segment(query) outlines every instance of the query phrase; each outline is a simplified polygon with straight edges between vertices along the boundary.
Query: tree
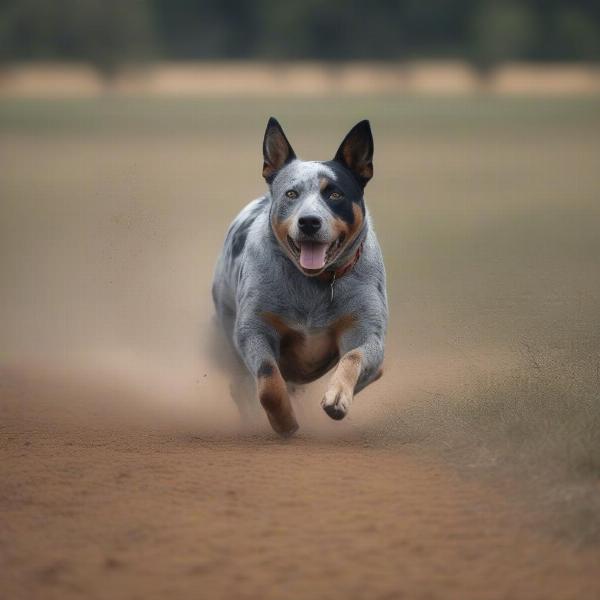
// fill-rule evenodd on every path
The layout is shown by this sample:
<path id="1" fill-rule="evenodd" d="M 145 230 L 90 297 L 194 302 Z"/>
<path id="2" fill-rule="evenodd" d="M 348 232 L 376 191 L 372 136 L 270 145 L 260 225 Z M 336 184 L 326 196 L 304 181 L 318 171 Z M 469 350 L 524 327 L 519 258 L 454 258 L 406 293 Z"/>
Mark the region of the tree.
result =
<path id="1" fill-rule="evenodd" d="M 139 60 L 149 55 L 152 39 L 150 14 L 146 0 L 45 0 L 5 0 L 0 6 L 0 56 L 5 60 L 60 59 L 89 61 L 105 75 L 110 77 L 123 62 Z"/>
<path id="2" fill-rule="evenodd" d="M 472 55 L 474 63 L 481 69 L 485 71 L 504 61 L 526 58 L 530 49 L 535 45 L 538 34 L 535 15 L 525 3 L 507 2 L 496 2 L 490 1 L 481 5 L 474 18 L 472 26 Z"/>

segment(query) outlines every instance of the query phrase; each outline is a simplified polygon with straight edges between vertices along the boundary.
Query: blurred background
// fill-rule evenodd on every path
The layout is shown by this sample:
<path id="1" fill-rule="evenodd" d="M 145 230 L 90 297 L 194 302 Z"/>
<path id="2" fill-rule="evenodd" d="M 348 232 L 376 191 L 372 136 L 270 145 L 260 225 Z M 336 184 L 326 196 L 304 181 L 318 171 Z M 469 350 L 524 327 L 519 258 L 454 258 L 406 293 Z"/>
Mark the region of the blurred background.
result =
<path id="1" fill-rule="evenodd" d="M 531 505 L 550 514 L 552 526 L 578 541 L 600 540 L 600 234 L 600 3 L 592 0 L 260 1 L 210 0 L 0 0 L 0 426 L 15 469 L 2 497 L 11 511 L 4 545 L 11 578 L 33 585 L 29 565 L 39 566 L 41 587 L 65 580 L 71 591 L 86 590 L 98 561 L 86 532 L 96 524 L 106 557 L 123 537 L 132 564 L 144 561 L 144 582 L 151 587 L 156 571 L 181 584 L 179 567 L 205 546 L 177 544 L 184 532 L 195 532 L 199 516 L 223 524 L 238 512 L 221 512 L 221 497 L 192 487 L 203 461 L 225 448 L 226 466 L 210 483 L 238 489 L 262 445 L 269 475 L 282 451 L 289 452 L 300 486 L 313 471 L 337 485 L 320 453 L 347 459 L 382 446 L 401 459 L 407 449 L 437 449 L 444 459 L 487 476 L 506 472 L 536 489 Z M 229 395 L 229 374 L 220 370 L 212 341 L 211 276 L 229 222 L 248 201 L 263 194 L 261 143 L 268 116 L 277 116 L 300 158 L 329 160 L 347 131 L 363 117 L 371 120 L 375 143 L 375 175 L 365 192 L 386 260 L 391 315 L 383 379 L 358 396 L 349 418 L 335 424 L 323 415 L 318 403 L 328 378 L 316 383 L 296 402 L 302 429 L 296 445 L 273 445 L 265 418 L 262 439 L 237 443 L 239 422 Z M 390 526 L 364 528 L 359 535 L 337 539 L 336 519 L 320 520 L 309 504 L 306 520 L 342 543 L 328 554 L 345 557 L 348 540 L 372 540 L 372 548 L 389 548 L 378 535 Z M 183 495 L 171 505 L 190 518 L 173 537 L 148 534 L 148 523 L 169 523 L 167 488 Z M 491 571 L 475 568 L 469 557 L 463 573 L 483 573 L 482 590 L 494 589 L 484 574 L 504 579 L 491 554 L 477 550 L 472 557 L 488 557 Z M 169 432 L 156 443 L 129 433 L 144 425 Z M 235 585 L 224 558 L 205 571 Z M 130 471 L 145 482 L 132 479 L 138 498 L 128 501 L 120 485 Z M 142 510 L 132 518 L 131 506 L 147 506 L 155 496 L 159 519 Z M 201 446 L 216 430 L 228 432 L 222 445 Z M 59 548 L 70 570 L 46 564 Z M 295 564 L 322 560 L 319 544 Z M 362 477 L 354 472 L 338 486 L 340 495 Z M 216 512 L 197 509 L 201 497 L 215 499 Z M 129 572 L 107 558 L 107 569 L 123 578 Z M 300 468 L 313 447 L 317 470 Z M 378 565 L 403 555 L 395 546 Z M 234 464 L 249 465 L 241 477 L 230 473 Z M 72 497 L 74 480 L 91 487 Z M 365 473 L 380 471 L 379 462 L 364 462 Z M 295 542 L 264 563 L 273 566 Z M 31 460 L 26 483 L 19 460 Z M 178 471 L 182 456 L 188 456 L 189 472 Z M 393 506 L 390 523 L 397 528 L 399 507 Z M 354 562 L 337 573 L 358 573 Z M 110 469 L 122 463 L 124 479 Z M 160 454 L 165 471 L 153 470 Z M 400 570 L 388 569 L 394 586 Z M 98 587 L 107 586 L 102 566 Z M 312 583 L 313 571 L 299 580 Z M 182 426 L 189 437 L 174 434 Z"/>
<path id="2" fill-rule="evenodd" d="M 590 1 L 447 1 L 312 2 L 151 0 L 1 0 L 0 7 L 0 155 L 2 310 L 0 317 L 0 357 L 5 364 L 51 363 L 78 373 L 86 366 L 149 381 L 162 370 L 174 376 L 162 387 L 185 384 L 194 404 L 212 368 L 207 347 L 212 309 L 208 294 L 213 266 L 228 223 L 245 203 L 263 193 L 260 146 L 268 115 L 278 116 L 300 156 L 328 160 L 352 124 L 370 117 L 376 141 L 376 176 L 366 192 L 387 257 L 392 315 L 388 356 L 409 379 L 414 362 L 440 356 L 458 381 L 470 380 L 475 366 L 487 378 L 514 368 L 537 374 L 543 361 L 589 370 L 592 386 L 600 360 L 596 294 L 600 289 L 598 221 L 600 93 L 600 4 Z"/>
<path id="3" fill-rule="evenodd" d="M 3 61 L 48 60 L 87 61 L 108 76 L 127 63 L 142 60 L 325 60 L 330 61 L 371 60 L 400 61 L 418 58 L 448 58 L 465 60 L 480 69 L 488 69 L 506 60 L 555 61 L 597 61 L 600 57 L 600 6 L 594 0 L 528 0 L 501 2 L 486 0 L 379 0 L 366 5 L 358 0 L 290 1 L 260 0 L 256 2 L 204 0 L 78 0 L 3 0 L 0 9 L 0 55 Z"/>
<path id="4" fill-rule="evenodd" d="M 529 0 L 498 2 L 487 0 L 380 0 L 366 5 L 356 0 L 292 1 L 142 0 L 2 0 L 0 7 L 0 59 L 3 70 L 0 85 L 1 93 L 90 94 L 113 88 L 132 93 L 263 93 L 268 92 L 316 94 L 326 91 L 365 93 L 435 90 L 471 90 L 481 87 L 503 90 L 598 90 L 597 73 L 572 66 L 593 65 L 600 59 L 600 4 L 592 0 Z"/>
<path id="5" fill-rule="evenodd" d="M 600 93 L 600 4 L 587 0 L 499 2 L 472 0 L 310 2 L 153 0 L 1 0 L 0 7 L 0 155 L 2 310 L 0 317 L 0 356 L 7 365 L 40 361 L 80 371 L 87 364 L 131 377 L 137 367 L 141 381 L 164 370 L 196 401 L 212 356 L 206 347 L 212 312 L 208 293 L 213 265 L 228 224 L 243 204 L 265 192 L 260 174 L 262 134 L 269 114 L 279 117 L 300 156 L 328 160 L 352 124 L 370 117 L 376 140 L 376 176 L 366 192 L 387 256 L 392 314 L 388 358 L 409 376 L 407 365 L 439 355 L 458 381 L 469 380 L 475 364 L 486 378 L 514 368 L 537 373 L 543 361 L 588 371 L 593 385 L 600 360 L 596 294 L 600 289 L 598 221 Z"/>

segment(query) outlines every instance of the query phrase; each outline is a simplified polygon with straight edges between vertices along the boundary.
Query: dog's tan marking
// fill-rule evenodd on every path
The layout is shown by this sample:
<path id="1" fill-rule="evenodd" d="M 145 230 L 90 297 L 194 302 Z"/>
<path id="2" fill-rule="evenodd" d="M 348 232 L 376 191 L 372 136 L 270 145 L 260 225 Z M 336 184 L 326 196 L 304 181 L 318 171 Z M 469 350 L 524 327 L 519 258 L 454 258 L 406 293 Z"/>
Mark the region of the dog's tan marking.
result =
<path id="1" fill-rule="evenodd" d="M 327 390 L 321 404 L 330 417 L 336 420 L 344 418 L 351 406 L 353 399 L 355 389 L 359 379 L 362 367 L 362 354 L 360 350 L 354 349 L 345 354 L 341 359 L 332 377 Z"/>
<path id="2" fill-rule="evenodd" d="M 291 225 L 291 219 L 287 219 L 282 221 L 276 219 L 274 214 L 271 221 L 272 225 L 272 228 L 276 236 L 283 246 L 284 248 L 288 248 L 287 236 Z"/>
<path id="3" fill-rule="evenodd" d="M 362 177 L 368 180 L 372 178 L 373 174 L 373 166 L 372 162 L 367 162 L 362 158 L 356 156 L 353 141 L 352 139 L 345 146 L 343 150 L 343 155 L 345 163 L 349 166 L 350 169 L 354 171 Z"/>
<path id="4" fill-rule="evenodd" d="M 343 332 L 352 327 L 356 320 L 354 316 L 349 314 L 341 317 L 327 327 L 303 331 L 288 324 L 279 315 L 268 312 L 262 314 L 263 319 L 277 331 L 280 337 L 280 351 L 279 366 L 282 374 L 286 381 L 297 383 L 307 383 L 319 378 L 333 367 L 339 358 L 339 339 Z"/>
<path id="5" fill-rule="evenodd" d="M 364 221 L 364 216 L 361 208 L 357 203 L 353 203 L 352 207 L 354 218 L 354 222 L 351 224 L 338 217 L 334 218 L 332 225 L 336 239 L 340 237 L 343 234 L 345 236 L 344 247 L 350 246 L 362 230 Z"/>
<path id="6" fill-rule="evenodd" d="M 349 241 L 351 236 L 351 232 L 349 224 L 345 221 L 339 217 L 335 217 L 332 222 L 332 226 L 334 233 L 336 239 L 340 237 L 343 233 L 345 237 L 345 244 Z"/>
<path id="7" fill-rule="evenodd" d="M 364 221 L 364 216 L 363 212 L 361 208 L 357 203 L 353 203 L 353 207 L 352 208 L 354 216 L 354 220 L 353 224 L 349 227 L 350 231 L 350 239 L 354 240 L 361 230 L 362 230 Z"/>
<path id="8" fill-rule="evenodd" d="M 287 387 L 278 367 L 276 363 L 263 365 L 259 370 L 257 381 L 257 392 L 259 400 L 265 411 L 273 429 L 282 436 L 288 436 L 294 433 L 298 429 L 298 425 L 290 402 Z"/>
<path id="9" fill-rule="evenodd" d="M 319 179 L 319 188 L 322 193 L 330 184 L 331 183 L 329 179 L 324 177 Z"/>
<path id="10" fill-rule="evenodd" d="M 361 208 L 358 203 L 353 203 L 353 209 L 354 219 L 353 228 L 358 231 L 362 229 L 364 218 L 363 210 Z"/>
<path id="11" fill-rule="evenodd" d="M 337 382 L 352 394 L 358 381 L 360 375 L 362 363 L 362 353 L 358 350 L 355 349 L 347 353 L 342 357 L 332 378 L 332 385 Z"/>

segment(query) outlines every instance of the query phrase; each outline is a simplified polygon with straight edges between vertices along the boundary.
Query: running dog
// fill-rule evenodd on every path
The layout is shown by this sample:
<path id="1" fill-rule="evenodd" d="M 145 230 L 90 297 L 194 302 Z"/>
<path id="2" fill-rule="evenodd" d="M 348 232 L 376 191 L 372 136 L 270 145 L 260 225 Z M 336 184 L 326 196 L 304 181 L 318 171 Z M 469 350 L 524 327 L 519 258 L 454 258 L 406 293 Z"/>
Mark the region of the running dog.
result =
<path id="1" fill-rule="evenodd" d="M 333 160 L 321 162 L 298 160 L 278 121 L 272 117 L 268 122 L 263 143 L 263 175 L 269 187 L 266 195 L 249 203 L 234 220 L 227 233 L 223 249 L 216 266 L 212 292 L 218 318 L 236 352 L 255 381 L 256 393 L 273 429 L 282 436 L 290 436 L 299 428 L 289 397 L 288 384 L 304 384 L 319 378 L 335 366 L 328 388 L 321 402 L 323 409 L 333 419 L 340 420 L 348 414 L 354 395 L 381 376 L 387 318 L 386 280 L 382 254 L 364 201 L 364 188 L 373 175 L 373 142 L 369 121 L 360 121 L 344 138 Z M 236 386 L 232 386 L 232 392 L 239 406 L 241 398 L 236 398 Z"/>

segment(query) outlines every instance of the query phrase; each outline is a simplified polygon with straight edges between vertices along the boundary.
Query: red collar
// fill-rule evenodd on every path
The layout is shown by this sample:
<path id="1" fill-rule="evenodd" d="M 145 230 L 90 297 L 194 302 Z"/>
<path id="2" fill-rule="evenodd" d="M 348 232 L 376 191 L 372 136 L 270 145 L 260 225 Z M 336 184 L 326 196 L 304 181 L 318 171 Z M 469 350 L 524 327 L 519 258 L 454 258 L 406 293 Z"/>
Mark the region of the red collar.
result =
<path id="1" fill-rule="evenodd" d="M 333 284 L 337 280 L 344 276 L 352 270 L 358 261 L 363 250 L 364 240 L 358 247 L 354 255 L 349 261 L 339 268 L 334 271 L 325 271 L 318 275 L 319 279 L 328 283 Z"/>

